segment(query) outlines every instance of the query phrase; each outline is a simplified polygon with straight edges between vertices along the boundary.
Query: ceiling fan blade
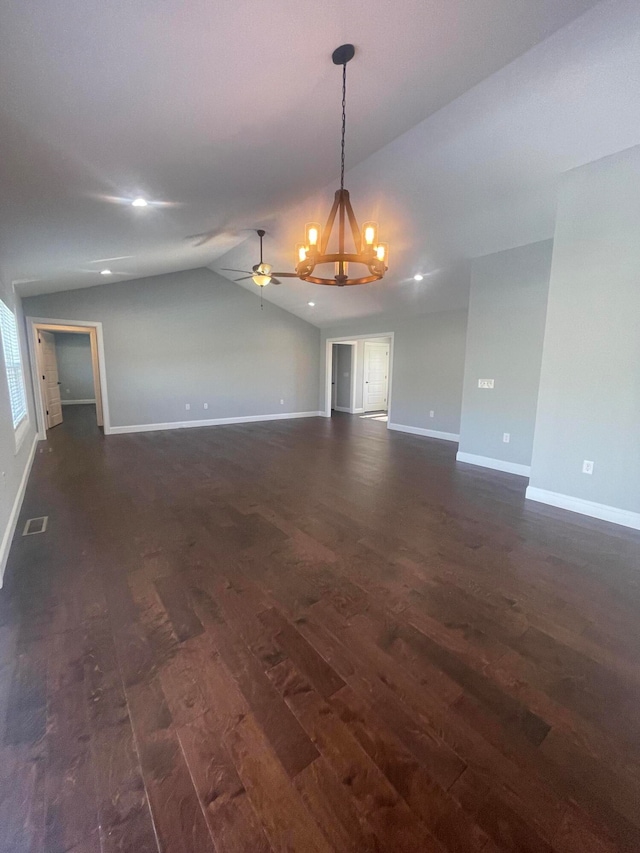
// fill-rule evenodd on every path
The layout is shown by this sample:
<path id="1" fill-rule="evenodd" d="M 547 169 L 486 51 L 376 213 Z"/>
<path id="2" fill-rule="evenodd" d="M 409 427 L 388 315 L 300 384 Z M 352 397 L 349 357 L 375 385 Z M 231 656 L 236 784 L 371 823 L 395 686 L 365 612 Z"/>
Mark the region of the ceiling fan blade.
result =
<path id="1" fill-rule="evenodd" d="M 236 279 L 233 281 L 239 282 L 245 280 L 247 280 L 253 278 L 253 275 L 251 274 L 238 279 Z"/>
<path id="2" fill-rule="evenodd" d="M 250 271 L 238 269 L 228 268 L 221 268 L 221 271 L 228 271 L 239 272 L 243 273 L 250 274 Z"/>
<path id="3" fill-rule="evenodd" d="M 281 281 L 275 277 L 273 276 L 271 276 L 270 284 L 279 285 L 281 284 Z"/>
<path id="4" fill-rule="evenodd" d="M 274 275 L 283 278 L 298 278 L 298 275 L 296 273 L 280 272 L 275 272 L 277 273 L 272 273 L 272 277 Z"/>

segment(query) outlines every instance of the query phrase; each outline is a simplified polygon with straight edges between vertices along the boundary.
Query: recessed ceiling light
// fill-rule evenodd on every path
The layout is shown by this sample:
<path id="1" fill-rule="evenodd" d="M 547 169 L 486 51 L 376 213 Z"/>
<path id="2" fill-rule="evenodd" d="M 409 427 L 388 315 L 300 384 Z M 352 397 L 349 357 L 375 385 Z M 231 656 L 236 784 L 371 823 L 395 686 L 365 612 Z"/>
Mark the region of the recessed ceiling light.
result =
<path id="1" fill-rule="evenodd" d="M 131 202 L 131 205 L 137 207 L 144 207 L 148 206 L 148 202 L 143 198 L 142 197 L 138 197 Z"/>
<path id="2" fill-rule="evenodd" d="M 102 275 L 107 276 L 112 274 L 112 271 L 109 269 L 104 269 L 100 271 L 101 276 Z"/>
<path id="3" fill-rule="evenodd" d="M 309 303 L 308 301 L 308 305 L 311 307 L 314 307 L 315 306 L 315 302 L 311 301 Z"/>
<path id="4" fill-rule="evenodd" d="M 414 275 L 414 280 L 417 281 L 422 281 L 424 277 L 422 274 L 418 273 Z"/>

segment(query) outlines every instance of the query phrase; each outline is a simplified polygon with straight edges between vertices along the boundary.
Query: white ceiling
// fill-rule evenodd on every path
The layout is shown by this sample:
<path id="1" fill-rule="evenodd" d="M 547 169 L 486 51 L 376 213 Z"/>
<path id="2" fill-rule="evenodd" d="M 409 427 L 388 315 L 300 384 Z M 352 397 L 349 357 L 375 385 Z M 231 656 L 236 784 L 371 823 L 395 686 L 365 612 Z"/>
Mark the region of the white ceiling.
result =
<path id="1" fill-rule="evenodd" d="M 390 310 L 438 310 L 466 303 L 466 289 L 458 265 L 474 255 L 551 235 L 556 181 L 563 170 L 638 142 L 640 4 L 626 0 L 603 3 L 527 54 L 523 53 L 596 4 L 591 0 L 385 0 L 279 0 L 267 3 L 262 0 L 136 0 L 4 0 L 0 12 L 0 271 L 24 295 L 104 284 L 97 271 L 106 265 L 123 279 L 207 265 L 241 267 L 255 263 L 256 238 L 246 229 L 266 226 L 268 258 L 291 268 L 290 249 L 305 221 L 326 216 L 322 187 L 333 187 L 338 170 L 340 71 L 329 61 L 332 48 L 350 39 L 358 51 L 349 68 L 347 183 L 360 219 L 375 211 L 392 246 L 391 269 L 383 284 L 337 291 L 294 281 L 266 289 L 265 297 L 319 324 Z M 118 202 L 140 194 L 166 204 L 139 210 Z M 199 247 L 185 237 L 211 229 L 219 236 Z M 410 276 L 418 267 L 432 274 L 418 288 Z"/>

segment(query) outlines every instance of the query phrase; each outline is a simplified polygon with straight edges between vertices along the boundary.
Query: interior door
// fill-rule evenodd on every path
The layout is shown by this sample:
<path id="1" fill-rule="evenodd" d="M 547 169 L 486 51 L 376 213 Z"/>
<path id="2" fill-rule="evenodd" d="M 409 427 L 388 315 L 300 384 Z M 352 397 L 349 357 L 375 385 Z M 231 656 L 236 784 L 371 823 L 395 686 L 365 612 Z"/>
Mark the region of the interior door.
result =
<path id="1" fill-rule="evenodd" d="M 387 344 L 365 341 L 364 348 L 364 383 L 363 406 L 365 411 L 386 411 L 388 407 L 387 399 L 388 395 L 389 345 Z"/>
<path id="2" fill-rule="evenodd" d="M 41 348 L 42 384 L 44 393 L 47 428 L 51 428 L 63 422 L 62 409 L 55 343 L 54 333 L 39 331 L 39 344 Z"/>

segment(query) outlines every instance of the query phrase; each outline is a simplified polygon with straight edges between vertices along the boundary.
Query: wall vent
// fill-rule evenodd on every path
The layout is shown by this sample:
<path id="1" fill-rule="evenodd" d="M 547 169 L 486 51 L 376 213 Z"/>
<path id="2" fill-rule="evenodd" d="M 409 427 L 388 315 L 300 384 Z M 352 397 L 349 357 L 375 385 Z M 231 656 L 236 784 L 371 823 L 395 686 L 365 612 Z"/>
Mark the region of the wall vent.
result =
<path id="1" fill-rule="evenodd" d="M 28 519 L 23 530 L 23 536 L 31 535 L 45 532 L 47 528 L 48 516 L 41 517 Z"/>

